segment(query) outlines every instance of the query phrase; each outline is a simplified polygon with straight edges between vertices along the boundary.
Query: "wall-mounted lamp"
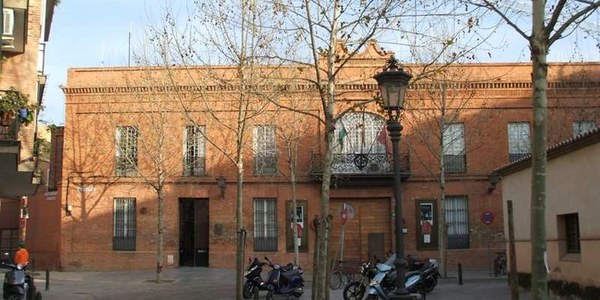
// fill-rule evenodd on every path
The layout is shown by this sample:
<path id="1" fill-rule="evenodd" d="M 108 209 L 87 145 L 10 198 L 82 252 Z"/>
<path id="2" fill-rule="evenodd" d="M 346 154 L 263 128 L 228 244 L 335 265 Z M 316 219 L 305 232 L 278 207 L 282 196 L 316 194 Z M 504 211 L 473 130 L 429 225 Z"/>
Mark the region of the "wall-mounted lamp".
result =
<path id="1" fill-rule="evenodd" d="M 220 197 L 222 201 L 223 200 L 225 195 L 226 183 L 226 179 L 224 176 L 220 176 L 215 180 L 217 181 L 217 185 L 219 189 L 220 193 Z"/>
<path id="2" fill-rule="evenodd" d="M 71 216 L 71 215 L 73 208 L 71 204 L 66 204 L 65 207 L 65 212 L 66 216 Z"/>
<path id="3" fill-rule="evenodd" d="M 29 219 L 29 210 L 27 206 L 21 208 L 20 217 L 23 219 Z"/>
<path id="4" fill-rule="evenodd" d="M 489 180 L 489 184 L 490 184 L 488 188 L 488 193 L 492 193 L 498 183 L 500 182 L 501 178 L 499 174 L 495 172 L 494 172 L 490 174 L 488 178 Z"/>

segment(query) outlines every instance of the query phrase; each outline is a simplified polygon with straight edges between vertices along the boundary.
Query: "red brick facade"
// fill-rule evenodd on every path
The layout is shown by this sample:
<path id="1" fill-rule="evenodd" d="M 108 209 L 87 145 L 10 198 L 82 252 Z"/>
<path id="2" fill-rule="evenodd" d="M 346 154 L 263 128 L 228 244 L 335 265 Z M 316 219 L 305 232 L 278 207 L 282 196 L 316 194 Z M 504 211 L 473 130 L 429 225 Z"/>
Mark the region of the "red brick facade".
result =
<path id="1" fill-rule="evenodd" d="M 166 267 L 178 267 L 184 215 L 179 209 L 183 199 L 193 198 L 202 201 L 204 209 L 195 211 L 195 221 L 206 218 L 208 266 L 234 268 L 236 243 L 236 166 L 228 159 L 236 140 L 225 128 L 236 123 L 235 92 L 215 85 L 207 98 L 194 88 L 192 80 L 181 70 L 175 70 L 177 87 L 159 85 L 138 80 L 147 70 L 132 68 L 88 68 L 69 70 L 66 93 L 66 120 L 62 178 L 60 268 L 67 270 L 102 270 L 154 268 L 156 264 L 157 193 L 139 176 L 127 177 L 115 176 L 115 131 L 118 126 L 138 126 L 140 139 L 151 139 L 156 121 L 142 120 L 141 115 L 157 115 L 157 110 L 140 111 L 140 102 L 151 107 L 153 99 L 167 99 L 169 114 L 162 124 L 168 125 L 164 151 L 176 161 L 165 186 L 164 217 L 164 262 Z M 468 248 L 448 250 L 448 265 L 452 270 L 459 262 L 467 269 L 489 269 L 496 252 L 502 250 L 502 208 L 500 190 L 490 185 L 489 176 L 493 168 L 508 162 L 507 122 L 531 122 L 531 99 L 530 66 L 526 64 L 474 64 L 451 67 L 450 71 L 465 74 L 459 85 L 445 95 L 467 99 L 462 106 L 465 110 L 453 123 L 463 123 L 466 152 L 466 172 L 447 175 L 446 196 L 464 196 L 467 204 Z M 243 220 L 247 231 L 246 256 L 268 256 L 279 262 L 292 261 L 293 253 L 289 251 L 289 214 L 287 210 L 292 193 L 286 161 L 284 144 L 278 134 L 277 175 L 255 176 L 252 137 L 253 125 L 278 124 L 277 132 L 287 132 L 293 116 L 290 112 L 269 107 L 264 115 L 250 121 L 246 137 L 243 188 Z M 406 253 L 437 257 L 435 225 L 431 236 L 424 238 L 419 215 L 420 203 L 433 203 L 434 224 L 440 204 L 439 169 L 435 156 L 426 150 L 437 133 L 423 134 L 418 131 L 436 120 L 420 114 L 432 110 L 434 98 L 428 95 L 435 85 L 427 81 L 414 83 L 408 92 L 401 149 L 406 175 L 402 185 Z M 331 253 L 338 254 L 342 227 L 338 213 L 343 203 L 351 204 L 356 214 L 345 226 L 344 260 L 363 260 L 374 254 L 381 254 L 393 249 L 393 204 L 390 174 L 376 172 L 359 176 L 339 172 L 334 175 L 331 193 L 332 230 Z M 569 135 L 572 122 L 582 120 L 598 121 L 600 64 L 555 64 L 550 66 L 550 96 L 551 138 L 557 140 Z M 315 236 L 308 223 L 319 213 L 320 185 L 316 158 L 323 154 L 323 126 L 307 117 L 302 127 L 307 129 L 300 142 L 297 197 L 305 207 L 303 244 L 308 243 L 308 250 L 300 252 L 300 264 L 311 270 Z M 377 87 L 372 77 L 387 58 L 369 49 L 344 71 L 337 88 L 339 109 L 372 98 Z M 193 120 L 206 129 L 205 176 L 181 176 L 183 129 Z M 253 231 L 255 222 L 254 199 L 276 199 L 277 252 L 254 252 Z M 135 251 L 114 251 L 114 198 L 135 197 Z M 173 99 L 188 99 L 192 94 L 200 100 L 185 115 Z M 297 92 L 293 97 L 308 96 L 308 109 L 319 113 L 319 103 L 313 92 Z M 148 156 L 139 152 L 139 167 L 148 171 L 153 165 Z M 366 104 L 360 114 L 371 113 L 383 119 L 376 104 Z M 221 123 L 210 119 L 201 102 L 207 100 Z M 226 179 L 223 198 L 216 179 L 221 175 Z M 482 215 L 487 212 L 494 216 L 490 225 L 484 224 Z M 153 69 L 148 77 L 160 78 L 165 70 Z M 190 70 L 200 78 L 205 69 L 198 68 Z M 226 77 L 233 69 L 222 68 L 218 70 Z"/>

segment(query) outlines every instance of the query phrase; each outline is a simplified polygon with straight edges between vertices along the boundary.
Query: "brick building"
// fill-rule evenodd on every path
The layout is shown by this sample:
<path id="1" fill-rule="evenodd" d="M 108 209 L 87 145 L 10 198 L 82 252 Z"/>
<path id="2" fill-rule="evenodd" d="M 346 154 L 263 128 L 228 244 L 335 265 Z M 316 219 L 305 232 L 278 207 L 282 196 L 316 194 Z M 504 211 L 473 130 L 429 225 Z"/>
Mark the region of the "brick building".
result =
<path id="1" fill-rule="evenodd" d="M 310 78 L 310 72 L 293 66 L 278 71 L 287 76 L 254 82 L 251 93 L 242 94 L 232 66 L 187 68 L 70 68 L 66 87 L 66 113 L 60 198 L 61 214 L 60 268 L 67 270 L 105 270 L 156 267 L 157 209 L 164 210 L 164 262 L 167 267 L 200 266 L 233 268 L 235 264 L 237 168 L 243 168 L 243 217 L 247 231 L 246 256 L 266 256 L 282 263 L 293 260 L 291 226 L 300 227 L 300 263 L 310 270 L 314 251 L 314 235 L 309 222 L 319 213 L 324 126 L 309 114 L 322 114 L 316 91 L 304 81 L 285 80 L 280 78 Z M 450 269 L 460 262 L 468 269 L 490 269 L 495 253 L 503 248 L 501 196 L 492 169 L 530 153 L 531 95 L 530 64 L 471 64 L 451 66 L 438 77 L 411 83 L 402 120 L 402 196 L 405 230 L 405 253 L 436 257 L 440 198 L 440 158 L 445 168 L 445 215 L 448 226 L 448 256 Z M 376 104 L 368 101 L 375 96 L 377 87 L 373 77 L 390 56 L 372 43 L 346 66 L 336 83 L 338 112 L 354 107 L 336 122 L 334 163 L 330 195 L 332 220 L 331 257 L 362 261 L 375 255 L 380 257 L 393 248 L 393 212 L 391 160 L 384 116 Z M 551 139 L 565 138 L 574 129 L 593 127 L 598 123 L 600 80 L 600 64 L 594 63 L 553 64 L 549 67 Z M 247 129 L 241 140 L 245 153 L 243 165 L 235 165 L 236 128 L 242 99 L 252 113 L 244 118 Z M 297 133 L 299 149 L 295 176 L 297 209 L 291 209 L 292 189 L 288 155 L 292 133 Z M 163 186 L 164 207 L 158 208 L 156 186 Z M 274 104 L 275 100 L 308 113 L 297 114 Z M 446 115 L 443 134 L 439 127 L 441 111 Z M 341 216 L 344 206 L 350 218 L 342 225 Z M 408 71 L 417 72 L 418 66 L 407 66 Z"/>
<path id="2" fill-rule="evenodd" d="M 48 40 L 55 2 L 54 0 L 5 0 L 0 2 L 3 12 L 0 72 L 0 253 L 14 253 L 19 240 L 26 241 L 27 220 L 29 216 L 29 197 L 35 193 L 42 176 L 38 155 L 39 151 L 37 118 L 38 109 L 41 104 L 46 81 L 46 75 L 43 70 L 45 45 Z"/>

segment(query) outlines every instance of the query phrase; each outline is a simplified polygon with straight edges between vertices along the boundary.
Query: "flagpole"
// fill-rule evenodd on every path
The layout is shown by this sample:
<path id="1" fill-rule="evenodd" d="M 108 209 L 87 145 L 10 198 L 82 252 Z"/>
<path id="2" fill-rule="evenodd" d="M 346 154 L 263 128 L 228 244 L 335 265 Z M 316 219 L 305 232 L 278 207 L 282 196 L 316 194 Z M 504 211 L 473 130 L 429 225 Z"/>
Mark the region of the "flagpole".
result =
<path id="1" fill-rule="evenodd" d="M 128 67 L 132 66 L 131 65 L 131 32 L 132 23 L 130 21 L 129 25 L 128 40 Z"/>

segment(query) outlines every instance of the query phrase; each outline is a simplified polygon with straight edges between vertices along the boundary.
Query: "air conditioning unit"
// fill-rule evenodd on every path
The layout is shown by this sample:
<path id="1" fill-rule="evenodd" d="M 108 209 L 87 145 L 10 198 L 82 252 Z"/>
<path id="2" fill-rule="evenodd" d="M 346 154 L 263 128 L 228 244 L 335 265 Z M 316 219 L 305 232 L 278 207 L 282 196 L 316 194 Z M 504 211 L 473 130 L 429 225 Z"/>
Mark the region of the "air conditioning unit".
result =
<path id="1" fill-rule="evenodd" d="M 12 53 L 23 53 L 24 51 L 25 40 L 27 28 L 26 19 L 26 15 L 27 11 L 25 9 L 9 7 L 3 9 L 3 16 L 2 39 L 1 48 L 3 52 Z"/>
<path id="2" fill-rule="evenodd" d="M 2 34 L 3 40 L 6 36 L 13 37 L 14 35 L 14 10 L 9 8 L 3 8 L 3 23 Z"/>

